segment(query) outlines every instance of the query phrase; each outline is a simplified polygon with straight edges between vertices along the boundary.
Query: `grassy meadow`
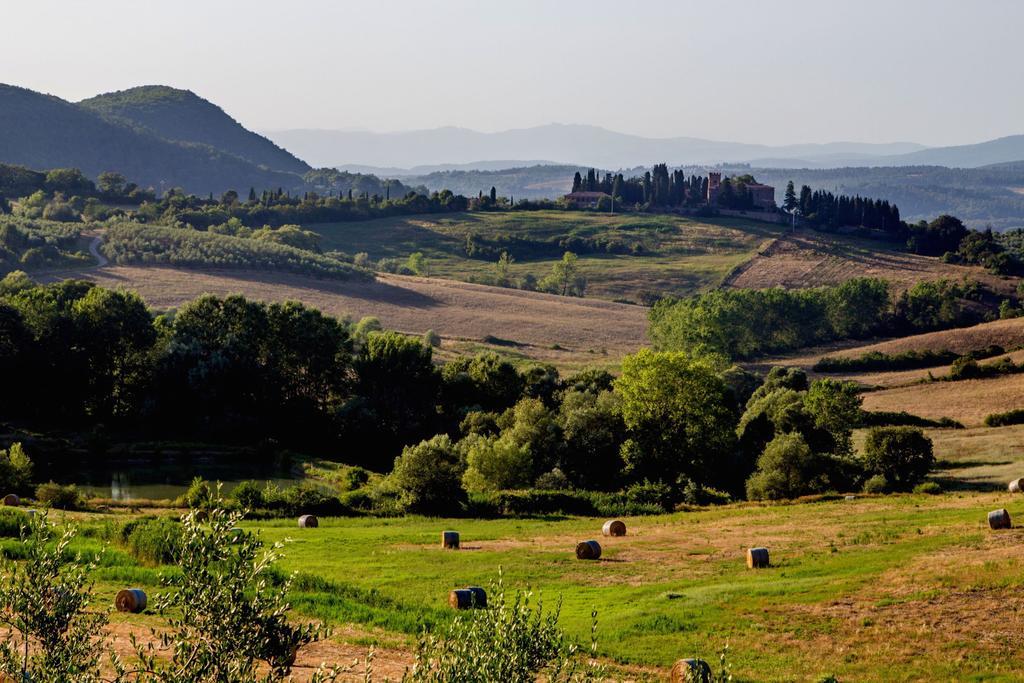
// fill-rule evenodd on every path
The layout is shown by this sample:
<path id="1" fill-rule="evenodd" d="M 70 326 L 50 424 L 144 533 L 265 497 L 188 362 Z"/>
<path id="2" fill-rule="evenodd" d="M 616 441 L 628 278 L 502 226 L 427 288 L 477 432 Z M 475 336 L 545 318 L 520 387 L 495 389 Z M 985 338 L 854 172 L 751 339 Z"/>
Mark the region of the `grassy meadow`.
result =
<path id="1" fill-rule="evenodd" d="M 297 615 L 333 623 L 351 654 L 375 645 L 387 653 L 409 653 L 420 629 L 452 618 L 445 600 L 450 589 L 467 585 L 489 585 L 501 572 L 507 589 L 530 588 L 550 607 L 562 600 L 562 621 L 572 636 L 588 643 L 592 610 L 597 610 L 599 651 L 619 680 L 662 680 L 673 660 L 687 655 L 712 659 L 728 643 L 735 681 L 817 680 L 832 673 L 842 680 L 1019 680 L 1024 613 L 1019 610 L 1024 571 L 1018 558 L 1024 530 L 989 531 L 984 520 L 988 510 L 1007 506 L 1012 516 L 1024 515 L 1024 505 L 1001 493 L 966 492 L 938 496 L 863 496 L 780 505 L 740 505 L 625 520 L 630 531 L 624 538 L 601 538 L 601 519 L 559 517 L 491 520 L 409 518 L 391 519 L 323 519 L 319 529 L 297 529 L 294 520 L 252 521 L 243 525 L 269 541 L 287 541 L 282 570 L 298 572 L 292 596 Z M 98 577 L 101 603 L 130 583 L 156 592 L 160 568 L 141 566 L 116 545 L 107 549 Z M 79 550 L 99 550 L 110 516 L 75 514 L 84 531 Z M 152 613 L 116 616 L 112 629 L 142 631 L 162 620 Z M 597 537 L 605 551 L 598 562 L 576 561 L 573 551 L 576 541 Z M 756 544 L 770 547 L 772 567 L 749 571 L 744 562 L 745 549 Z M 462 535 L 462 550 L 445 552 L 438 541 L 443 529 L 457 529 Z M 17 556 L 16 541 L 4 541 L 4 550 Z"/>
<path id="2" fill-rule="evenodd" d="M 547 274 L 566 249 L 558 244 L 567 239 L 606 239 L 627 245 L 642 244 L 640 254 L 579 253 L 581 270 L 588 282 L 587 296 L 638 302 L 645 293 L 688 295 L 718 284 L 735 268 L 753 256 L 762 243 L 779 233 L 779 227 L 747 220 L 716 218 L 712 220 L 669 215 L 618 214 L 554 211 L 519 211 L 515 212 L 477 212 L 449 215 L 407 216 L 358 222 L 320 223 L 303 226 L 323 235 L 322 249 L 343 251 L 351 254 L 366 252 L 372 259 L 393 258 L 404 260 L 413 252 L 421 252 L 427 257 L 431 276 L 461 280 L 494 276 L 496 258 L 470 258 L 465 250 L 469 234 L 488 244 L 507 238 L 530 242 L 520 248 L 513 242 L 507 249 L 515 260 L 510 271 L 514 279 L 529 273 L 540 279 Z"/>

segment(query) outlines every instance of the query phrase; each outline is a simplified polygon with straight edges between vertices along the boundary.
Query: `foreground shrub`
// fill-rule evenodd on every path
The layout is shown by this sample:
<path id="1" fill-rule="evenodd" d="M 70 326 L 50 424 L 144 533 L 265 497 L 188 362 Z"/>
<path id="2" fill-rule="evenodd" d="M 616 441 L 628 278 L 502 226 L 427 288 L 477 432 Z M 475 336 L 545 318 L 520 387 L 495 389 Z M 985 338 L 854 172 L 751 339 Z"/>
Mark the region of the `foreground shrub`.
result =
<path id="1" fill-rule="evenodd" d="M 280 543 L 267 548 L 253 535 L 234 531 L 242 519 L 242 512 L 226 512 L 218 500 L 207 516 L 192 510 L 182 520 L 181 538 L 175 553 L 175 560 L 181 571 L 162 577 L 161 584 L 170 590 L 156 597 L 155 607 L 172 615 L 168 619 L 169 631 L 160 635 L 160 644 L 135 645 L 138 664 L 130 667 L 145 673 L 137 679 L 152 683 L 196 683 L 288 680 L 296 652 L 302 647 L 325 636 L 326 632 L 320 625 L 292 624 L 288 619 L 290 608 L 286 598 L 291 580 L 275 585 L 272 569 L 279 557 Z M 334 679 L 338 672 L 321 667 L 310 680 L 316 682 Z"/>
<path id="2" fill-rule="evenodd" d="M 516 592 L 511 599 L 506 597 L 501 580 L 491 588 L 488 609 L 473 610 L 465 616 L 456 617 L 447 629 L 439 635 L 424 635 L 420 640 L 413 667 L 403 678 L 404 683 L 438 683 L 445 682 L 476 683 L 533 683 L 539 679 L 554 683 L 595 680 L 603 677 L 603 670 L 591 661 L 584 661 L 579 646 L 570 642 L 559 625 L 560 603 L 551 611 L 545 611 L 542 603 L 532 606 L 530 593 Z M 596 654 L 596 612 L 593 612 L 591 655 Z"/>
<path id="3" fill-rule="evenodd" d="M 21 534 L 21 528 L 27 524 L 27 515 L 19 510 L 0 508 L 0 538 L 19 538 Z"/>
<path id="4" fill-rule="evenodd" d="M 41 504 L 60 509 L 69 510 L 77 509 L 81 502 L 81 496 L 77 488 L 74 484 L 61 485 L 54 482 L 50 482 L 39 485 L 36 489 L 35 494 L 36 500 Z"/>
<path id="5" fill-rule="evenodd" d="M 156 565 L 173 563 L 181 535 L 181 525 L 168 517 L 155 518 L 151 517 L 129 521 L 122 530 L 122 540 L 135 558 L 145 563 Z"/>
<path id="6" fill-rule="evenodd" d="M 101 680 L 99 666 L 106 643 L 102 633 L 106 620 L 105 612 L 91 609 L 94 596 L 88 574 L 97 567 L 98 557 L 85 559 L 70 552 L 69 547 L 76 533 L 69 527 L 60 532 L 50 524 L 44 514 L 23 517 L 25 527 L 21 537 L 25 561 L 3 567 L 5 578 L 0 585 L 0 623 L 13 632 L 0 646 L 0 680 L 29 680 L 35 683 L 92 683 Z M 26 639 L 30 639 L 34 646 L 25 662 L 20 645 Z"/>
<path id="7" fill-rule="evenodd" d="M 934 463 L 932 443 L 920 428 L 906 427 L 878 427 L 869 430 L 863 448 L 863 459 L 866 471 L 884 477 L 892 488 L 899 491 L 908 491 L 924 480 Z"/>

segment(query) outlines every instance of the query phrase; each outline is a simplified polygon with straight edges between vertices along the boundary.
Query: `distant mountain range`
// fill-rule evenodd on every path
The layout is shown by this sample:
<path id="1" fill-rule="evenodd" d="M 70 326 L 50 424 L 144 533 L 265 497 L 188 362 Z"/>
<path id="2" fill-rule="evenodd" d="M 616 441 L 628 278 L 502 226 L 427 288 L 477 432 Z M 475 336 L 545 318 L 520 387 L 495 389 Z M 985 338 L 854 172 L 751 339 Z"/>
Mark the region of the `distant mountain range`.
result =
<path id="1" fill-rule="evenodd" d="M 117 171 L 144 187 L 181 187 L 193 193 L 221 192 L 228 189 L 246 190 L 250 187 L 295 189 L 303 186 L 301 175 L 309 166 L 265 138 L 242 127 L 218 107 L 191 92 L 159 86 L 146 86 L 98 96 L 77 104 L 22 88 L 0 84 L 0 162 L 42 169 L 74 166 L 93 177 L 104 171 Z"/>
<path id="2" fill-rule="evenodd" d="M 822 168 L 921 165 L 972 167 L 1024 160 L 1024 136 L 1012 136 L 972 145 L 929 148 L 913 142 L 873 143 L 840 142 L 775 146 L 715 141 L 691 137 L 651 138 L 614 132 L 595 126 L 554 124 L 490 133 L 452 127 L 393 133 L 305 129 L 270 131 L 267 136 L 317 166 L 332 166 L 354 171 L 360 169 L 385 171 L 393 175 L 420 175 L 441 170 L 497 170 L 494 159 L 507 160 L 500 163 L 516 167 L 547 163 L 614 169 L 635 167 L 663 161 L 675 165 L 747 163 L 758 167 L 789 168 Z"/>
<path id="3" fill-rule="evenodd" d="M 773 146 L 713 141 L 690 137 L 650 138 L 614 132 L 595 126 L 550 124 L 531 128 L 488 133 L 453 127 L 394 133 L 303 129 L 272 131 L 267 133 L 269 137 L 317 166 L 336 166 L 349 168 L 354 165 L 407 168 L 441 164 L 474 165 L 482 160 L 503 159 L 516 161 L 516 166 L 528 165 L 530 160 L 549 159 L 562 163 L 609 168 L 622 168 L 665 161 L 671 164 L 694 163 L 742 162 L 769 157 L 810 159 L 829 158 L 831 165 L 845 158 L 895 155 L 924 150 L 924 146 L 913 143 L 874 144 L 838 142 L 834 143 Z"/>

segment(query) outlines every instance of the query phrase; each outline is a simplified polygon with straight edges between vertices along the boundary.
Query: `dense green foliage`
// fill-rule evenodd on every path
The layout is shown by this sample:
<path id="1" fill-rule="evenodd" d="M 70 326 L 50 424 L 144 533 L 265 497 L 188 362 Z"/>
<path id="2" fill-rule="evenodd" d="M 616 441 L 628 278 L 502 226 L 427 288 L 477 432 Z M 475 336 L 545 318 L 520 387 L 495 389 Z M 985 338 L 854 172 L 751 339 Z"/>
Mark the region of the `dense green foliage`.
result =
<path id="1" fill-rule="evenodd" d="M 868 430 L 863 449 L 863 458 L 867 472 L 884 478 L 889 489 L 907 492 L 923 481 L 934 463 L 932 442 L 919 427 L 893 426 L 891 427 L 875 427 Z"/>
<path id="2" fill-rule="evenodd" d="M 777 288 L 762 290 L 716 290 L 684 300 L 662 299 L 650 311 L 649 335 L 657 348 L 665 350 L 704 349 L 722 353 L 734 358 L 748 358 L 761 354 L 791 350 L 814 344 L 843 339 L 856 339 L 886 332 L 908 334 L 980 323 L 984 314 L 974 302 L 984 301 L 989 295 L 978 282 L 943 280 L 919 282 L 891 302 L 887 283 L 878 279 L 857 278 L 835 286 L 796 290 Z"/>
<path id="3" fill-rule="evenodd" d="M 20 442 L 16 442 L 5 450 L 0 450 L 0 492 L 0 497 L 8 493 L 23 494 L 28 491 L 32 479 L 33 463 L 24 450 Z"/>
<path id="4" fill-rule="evenodd" d="M 403 683 L 490 683 L 498 681 L 510 683 L 533 683 L 540 678 L 551 683 L 568 683 L 603 680 L 603 670 L 592 661 L 586 662 L 578 646 L 570 641 L 559 625 L 560 603 L 548 611 L 540 601 L 533 607 L 530 593 L 517 592 L 509 599 L 500 580 L 498 584 L 491 586 L 488 608 L 472 610 L 468 616 L 455 618 L 441 634 L 425 634 L 419 642 L 413 667 L 403 679 Z M 591 654 L 596 653 L 596 640 L 591 643 Z"/>
<path id="5" fill-rule="evenodd" d="M 4 579 L 0 584 L 0 624 L 10 629 L 6 638 L 0 640 L 0 677 L 13 681 L 18 679 L 44 683 L 65 683 L 69 681 L 92 683 L 104 680 L 99 672 L 105 647 L 102 630 L 107 621 L 106 612 L 95 610 L 91 575 L 100 560 L 94 554 L 88 558 L 70 553 L 70 546 L 77 532 L 71 528 L 59 530 L 49 523 L 44 513 L 24 517 L 21 538 L 24 562 L 15 564 L 9 562 L 3 567 Z M 26 649 L 23 659 L 22 645 L 28 638 L 35 643 L 30 655 Z"/>
<path id="6" fill-rule="evenodd" d="M 79 266 L 92 261 L 91 257 L 80 252 L 77 245 L 80 235 L 78 227 L 67 223 L 42 219 L 30 219 L 21 217 L 0 215 L 0 273 L 5 273 L 15 270 L 29 271 Z"/>
<path id="7" fill-rule="evenodd" d="M 943 417 L 936 420 L 917 416 L 905 411 L 862 411 L 860 426 L 866 427 L 883 426 L 910 426 L 926 428 L 940 428 L 963 429 L 965 425 L 948 417 Z"/>
<path id="8" fill-rule="evenodd" d="M 339 279 L 370 277 L 368 273 L 351 265 L 287 244 L 260 238 L 238 238 L 206 232 L 130 223 L 121 223 L 109 227 L 102 247 L 104 252 L 115 263 L 136 263 L 278 270 Z"/>
<path id="9" fill-rule="evenodd" d="M 811 344 L 846 338 L 862 338 L 882 330 L 890 313 L 889 289 L 885 281 L 860 278 L 836 286 L 799 290 L 776 288 L 765 290 L 716 290 L 685 300 L 663 299 L 651 309 L 649 335 L 657 348 L 668 350 L 692 348 L 705 348 L 736 358 L 746 358 L 762 353 L 790 350 Z"/>
<path id="10" fill-rule="evenodd" d="M 948 365 L 962 357 L 978 360 L 1007 353 L 1003 347 L 996 345 L 990 346 L 963 354 L 948 350 L 938 350 L 908 351 L 891 354 L 874 351 L 863 354 L 857 357 L 839 357 L 825 356 L 815 363 L 812 370 L 821 373 L 858 372 L 886 372 L 924 368 Z"/>
<path id="11" fill-rule="evenodd" d="M 989 427 L 998 427 L 1019 424 L 1024 424 L 1024 409 L 1014 409 L 1014 410 L 998 413 L 991 414 L 985 417 L 984 424 Z"/>

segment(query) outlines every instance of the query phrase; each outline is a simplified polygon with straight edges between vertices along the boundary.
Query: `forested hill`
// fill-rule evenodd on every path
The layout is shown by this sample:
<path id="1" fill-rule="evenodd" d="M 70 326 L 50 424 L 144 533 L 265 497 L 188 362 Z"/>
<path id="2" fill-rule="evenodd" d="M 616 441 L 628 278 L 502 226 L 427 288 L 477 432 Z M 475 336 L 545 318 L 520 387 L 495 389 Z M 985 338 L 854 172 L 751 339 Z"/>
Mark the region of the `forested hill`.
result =
<path id="1" fill-rule="evenodd" d="M 36 168 L 76 167 L 93 178 L 105 171 L 118 171 L 144 187 L 180 187 L 197 194 L 252 187 L 293 189 L 303 187 L 302 178 L 297 174 L 265 169 L 246 159 L 207 144 L 171 141 L 139 127 L 106 119 L 93 111 L 58 98 L 22 88 L 0 84 L 0 162 Z"/>
<path id="2" fill-rule="evenodd" d="M 78 102 L 79 106 L 116 121 L 125 121 L 145 129 L 162 138 L 170 140 L 205 144 L 232 154 L 269 169 L 301 174 L 311 170 L 309 165 L 264 137 L 245 128 L 219 107 L 190 91 L 156 85 L 138 87 L 116 92 L 103 94 Z"/>

